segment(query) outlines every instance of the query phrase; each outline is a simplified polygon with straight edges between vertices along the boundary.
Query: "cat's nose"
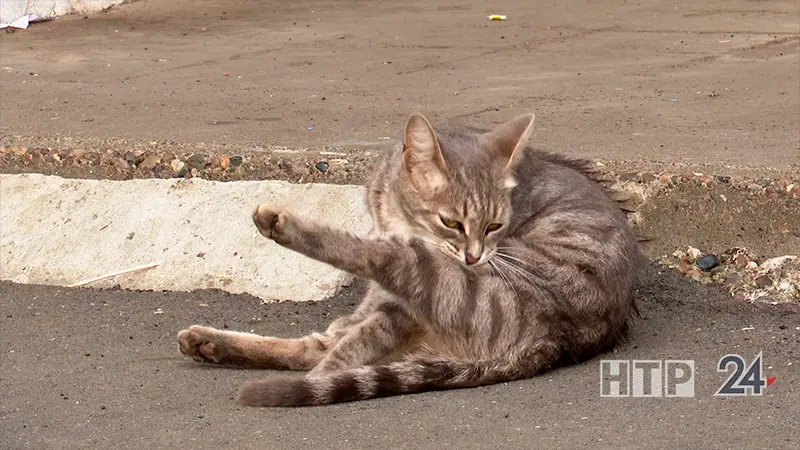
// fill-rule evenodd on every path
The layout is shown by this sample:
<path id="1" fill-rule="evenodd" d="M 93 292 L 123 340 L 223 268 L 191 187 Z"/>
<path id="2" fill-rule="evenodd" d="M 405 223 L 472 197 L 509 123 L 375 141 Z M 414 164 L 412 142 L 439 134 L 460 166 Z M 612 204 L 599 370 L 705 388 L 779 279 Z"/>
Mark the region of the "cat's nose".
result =
<path id="1" fill-rule="evenodd" d="M 471 265 L 477 263 L 479 259 L 479 258 L 476 257 L 472 255 L 468 252 L 465 252 L 465 260 L 467 264 L 467 265 Z"/>

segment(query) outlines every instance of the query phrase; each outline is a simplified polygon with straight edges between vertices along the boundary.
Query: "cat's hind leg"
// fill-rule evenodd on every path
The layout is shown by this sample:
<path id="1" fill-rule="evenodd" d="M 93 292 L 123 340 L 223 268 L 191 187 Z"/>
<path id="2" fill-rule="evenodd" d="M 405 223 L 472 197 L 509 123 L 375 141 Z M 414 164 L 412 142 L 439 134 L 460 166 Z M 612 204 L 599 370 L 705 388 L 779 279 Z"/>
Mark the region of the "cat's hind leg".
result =
<path id="1" fill-rule="evenodd" d="M 385 302 L 376 306 L 374 311 L 361 321 L 347 328 L 339 340 L 329 350 L 320 362 L 309 372 L 310 376 L 373 364 L 385 360 L 407 348 L 418 330 L 418 326 L 411 316 L 397 302 Z"/>
<path id="2" fill-rule="evenodd" d="M 286 370 L 309 370 L 316 366 L 323 359 L 330 348 L 336 343 L 343 333 L 324 334 L 314 333 L 301 338 L 285 339 L 232 331 L 222 330 L 194 325 L 187 329 L 180 331 L 177 336 L 180 352 L 198 361 L 255 368 Z"/>

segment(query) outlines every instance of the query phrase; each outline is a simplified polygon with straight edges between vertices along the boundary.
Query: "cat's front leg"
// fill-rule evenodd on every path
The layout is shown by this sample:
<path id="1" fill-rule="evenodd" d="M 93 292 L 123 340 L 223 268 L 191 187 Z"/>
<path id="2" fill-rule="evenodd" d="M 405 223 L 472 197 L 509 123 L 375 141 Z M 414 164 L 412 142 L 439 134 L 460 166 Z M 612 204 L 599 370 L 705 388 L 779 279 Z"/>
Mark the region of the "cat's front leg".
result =
<path id="1" fill-rule="evenodd" d="M 388 285 L 386 279 L 387 271 L 402 271 L 414 261 L 416 257 L 410 248 L 387 240 L 365 239 L 344 231 L 333 229 L 324 225 L 299 219 L 277 206 L 269 205 L 260 205 L 253 211 L 253 220 L 261 234 L 284 246 L 311 258 L 328 264 L 362 278 L 376 281 L 394 294 L 402 296 L 406 295 L 408 289 L 397 290 L 397 285 L 404 283 L 393 282 Z"/>

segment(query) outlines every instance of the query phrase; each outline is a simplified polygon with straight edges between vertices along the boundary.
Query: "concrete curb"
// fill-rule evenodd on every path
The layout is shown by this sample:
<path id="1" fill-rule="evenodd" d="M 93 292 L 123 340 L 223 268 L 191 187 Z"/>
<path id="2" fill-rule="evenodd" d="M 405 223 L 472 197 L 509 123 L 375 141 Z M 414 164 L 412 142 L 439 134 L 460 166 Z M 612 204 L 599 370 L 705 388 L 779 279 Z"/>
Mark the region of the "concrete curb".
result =
<path id="1" fill-rule="evenodd" d="M 157 267 L 90 283 L 90 287 L 109 287 L 117 284 L 126 289 L 187 291 L 205 288 L 216 288 L 232 293 L 248 293 L 266 300 L 321 300 L 334 294 L 353 277 L 279 246 L 258 234 L 250 218 L 253 207 L 260 203 L 279 203 L 298 216 L 316 219 L 364 236 L 372 229 L 361 186 L 311 184 L 292 184 L 280 181 L 213 182 L 200 179 L 163 180 L 155 179 L 120 181 L 67 179 L 36 174 L 0 175 L 0 279 L 17 282 L 66 286 L 87 279 L 152 263 L 160 263 Z"/>

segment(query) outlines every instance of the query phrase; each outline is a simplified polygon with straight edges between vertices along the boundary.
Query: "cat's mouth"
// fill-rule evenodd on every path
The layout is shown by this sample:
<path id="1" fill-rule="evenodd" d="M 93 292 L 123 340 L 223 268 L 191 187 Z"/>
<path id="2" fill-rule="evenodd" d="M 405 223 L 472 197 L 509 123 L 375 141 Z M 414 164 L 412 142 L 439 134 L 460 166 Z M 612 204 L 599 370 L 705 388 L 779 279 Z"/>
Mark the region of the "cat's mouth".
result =
<path id="1" fill-rule="evenodd" d="M 491 260 L 495 253 L 494 250 L 486 252 L 485 251 L 476 257 L 472 256 L 468 256 L 465 248 L 461 248 L 445 240 L 444 243 L 443 250 L 450 256 L 458 260 L 463 265 L 472 269 L 473 269 L 483 266 Z"/>

